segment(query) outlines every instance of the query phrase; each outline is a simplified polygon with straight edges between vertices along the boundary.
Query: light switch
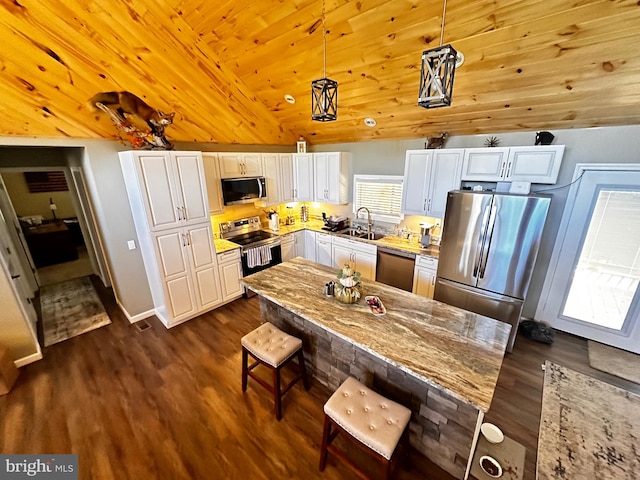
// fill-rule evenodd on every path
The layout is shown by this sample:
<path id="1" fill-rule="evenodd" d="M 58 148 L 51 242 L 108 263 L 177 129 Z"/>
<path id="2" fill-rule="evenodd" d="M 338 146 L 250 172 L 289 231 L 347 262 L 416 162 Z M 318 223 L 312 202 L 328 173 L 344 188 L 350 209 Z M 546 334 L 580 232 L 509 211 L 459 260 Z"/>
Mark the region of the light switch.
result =
<path id="1" fill-rule="evenodd" d="M 135 241 L 133 240 L 131 240 L 127 242 L 129 250 L 133 250 L 136 249 Z"/>

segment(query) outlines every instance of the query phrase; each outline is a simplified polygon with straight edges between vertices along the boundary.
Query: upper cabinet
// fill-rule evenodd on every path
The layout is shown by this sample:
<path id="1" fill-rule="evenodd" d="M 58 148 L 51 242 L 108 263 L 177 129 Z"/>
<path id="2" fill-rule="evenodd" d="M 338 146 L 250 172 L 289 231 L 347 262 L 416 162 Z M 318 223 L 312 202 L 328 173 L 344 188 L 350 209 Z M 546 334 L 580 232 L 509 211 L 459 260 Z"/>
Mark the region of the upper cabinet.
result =
<path id="1" fill-rule="evenodd" d="M 134 165 L 138 173 L 132 177 L 125 176 L 125 182 L 135 181 L 136 176 L 139 182 L 138 188 L 142 195 L 142 200 L 146 206 L 147 222 L 151 231 L 159 231 L 209 221 L 209 210 L 205 174 L 200 152 L 155 151 L 149 152 L 134 151 L 121 153 L 121 158 L 128 159 Z"/>
<path id="2" fill-rule="evenodd" d="M 262 154 L 258 153 L 246 153 L 224 152 L 218 152 L 221 178 L 233 178 L 259 176 L 263 176 L 262 163 Z"/>
<path id="3" fill-rule="evenodd" d="M 314 176 L 315 180 L 314 193 L 314 200 L 318 202 L 337 204 L 343 204 L 348 203 L 349 173 L 349 169 L 350 153 L 331 152 L 329 153 L 313 153 L 314 165 Z"/>
<path id="4" fill-rule="evenodd" d="M 533 183 L 552 184 L 556 183 L 565 147 L 561 146 L 539 146 L 492 148 L 474 148 L 465 150 L 462 172 L 462 180 L 494 182 L 503 181 L 511 182 L 516 181 L 524 181 Z"/>
<path id="5" fill-rule="evenodd" d="M 294 202 L 294 175 L 293 158 L 292 154 L 278 153 L 264 153 L 262 156 L 262 165 L 264 174 L 266 181 L 267 196 L 266 205 L 272 205 L 290 202 Z"/>
<path id="6" fill-rule="evenodd" d="M 224 205 L 222 195 L 221 182 L 221 178 L 218 160 L 218 154 L 213 152 L 203 152 L 202 154 L 204 171 L 205 175 L 207 192 L 208 196 L 209 210 L 210 215 L 215 215 L 224 213 Z"/>
<path id="7" fill-rule="evenodd" d="M 313 154 L 309 153 L 303 154 L 293 154 L 293 173 L 294 195 L 294 201 L 298 202 L 303 201 L 314 201 L 314 179 Z"/>
<path id="8" fill-rule="evenodd" d="M 410 150 L 406 152 L 404 180 L 402 212 L 406 214 L 426 215 L 432 217 L 443 218 L 446 206 L 447 192 L 460 188 L 462 163 L 465 149 L 433 149 L 431 150 Z"/>

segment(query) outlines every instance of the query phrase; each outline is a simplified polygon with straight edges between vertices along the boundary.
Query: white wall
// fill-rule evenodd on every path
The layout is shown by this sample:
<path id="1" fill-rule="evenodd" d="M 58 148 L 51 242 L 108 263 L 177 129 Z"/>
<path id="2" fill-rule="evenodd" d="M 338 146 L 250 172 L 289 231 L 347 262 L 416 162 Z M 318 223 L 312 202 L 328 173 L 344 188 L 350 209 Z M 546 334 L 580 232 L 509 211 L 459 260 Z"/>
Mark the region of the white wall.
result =
<path id="1" fill-rule="evenodd" d="M 533 186 L 532 190 L 542 191 L 551 187 L 558 189 L 545 192 L 553 196 L 549 214 L 543 235 L 541 246 L 528 297 L 524 307 L 523 315 L 529 317 L 534 315 L 557 234 L 569 188 L 556 188 L 570 184 L 576 163 L 640 163 L 640 124 L 635 126 L 605 127 L 585 129 L 552 130 L 555 137 L 553 144 L 566 146 L 557 184 L 553 186 L 545 185 Z M 406 150 L 424 148 L 426 139 L 363 142 L 312 146 L 309 151 L 346 151 L 352 153 L 352 173 L 363 174 L 369 173 L 401 175 L 404 173 L 404 159 Z M 486 135 L 452 136 L 446 143 L 445 148 L 460 148 L 483 147 L 486 139 L 495 135 L 500 141 L 501 146 L 535 145 L 535 130 L 527 132 L 497 133 Z"/>

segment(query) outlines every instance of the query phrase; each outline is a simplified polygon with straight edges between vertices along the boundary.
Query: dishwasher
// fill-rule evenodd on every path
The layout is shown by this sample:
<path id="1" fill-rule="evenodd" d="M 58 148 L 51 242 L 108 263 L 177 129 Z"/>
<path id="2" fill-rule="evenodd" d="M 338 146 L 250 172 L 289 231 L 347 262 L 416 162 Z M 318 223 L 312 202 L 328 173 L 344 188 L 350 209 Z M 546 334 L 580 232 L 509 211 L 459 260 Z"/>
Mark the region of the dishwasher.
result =
<path id="1" fill-rule="evenodd" d="M 383 247 L 377 247 L 376 281 L 381 283 L 412 292 L 415 261 L 415 254 L 411 253 Z"/>

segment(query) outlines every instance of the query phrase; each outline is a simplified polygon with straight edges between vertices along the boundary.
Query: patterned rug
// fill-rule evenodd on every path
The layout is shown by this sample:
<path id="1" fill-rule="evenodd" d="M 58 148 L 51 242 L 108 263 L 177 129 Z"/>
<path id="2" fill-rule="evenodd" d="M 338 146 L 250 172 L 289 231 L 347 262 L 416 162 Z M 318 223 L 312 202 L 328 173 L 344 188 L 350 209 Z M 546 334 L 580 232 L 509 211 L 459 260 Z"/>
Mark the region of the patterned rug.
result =
<path id="1" fill-rule="evenodd" d="M 40 291 L 45 347 L 90 331 L 111 323 L 111 321 L 98 297 L 89 277 L 83 277 L 55 284 L 43 286 Z"/>
<path id="2" fill-rule="evenodd" d="M 587 479 L 610 480 L 630 480 L 640 478 L 640 434 L 640 396 L 585 375 L 547 361 L 545 365 L 545 373 L 542 400 L 542 410 L 538 443 L 537 480 L 566 480 Z"/>
<path id="3" fill-rule="evenodd" d="M 593 368 L 619 377 L 640 384 L 640 355 L 588 340 L 588 349 L 589 365 Z"/>

